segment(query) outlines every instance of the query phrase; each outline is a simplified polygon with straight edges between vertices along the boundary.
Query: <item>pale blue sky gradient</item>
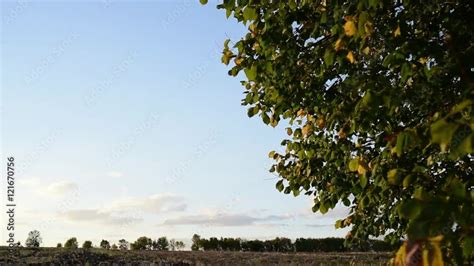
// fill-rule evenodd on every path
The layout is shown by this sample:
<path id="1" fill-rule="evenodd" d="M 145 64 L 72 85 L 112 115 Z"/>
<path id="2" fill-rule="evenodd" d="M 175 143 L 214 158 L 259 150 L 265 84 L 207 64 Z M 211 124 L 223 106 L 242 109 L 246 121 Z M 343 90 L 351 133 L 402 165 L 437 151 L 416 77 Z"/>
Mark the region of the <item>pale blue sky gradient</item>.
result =
<path id="1" fill-rule="evenodd" d="M 243 96 L 240 77 L 234 78 L 227 75 L 227 67 L 219 61 L 223 42 L 227 38 L 238 40 L 245 32 L 244 26 L 224 17 L 225 11 L 217 10 L 212 0 L 207 6 L 191 1 L 36 1 L 28 2 L 2 1 L 1 52 L 1 102 L 2 164 L 6 163 L 6 157 L 15 156 L 17 163 L 17 239 L 23 243 L 29 230 L 40 229 L 46 245 L 53 245 L 75 235 L 81 242 L 87 239 L 97 242 L 104 238 L 114 242 L 121 238 L 131 241 L 142 235 L 189 240 L 194 232 L 207 236 L 228 236 L 248 238 L 344 236 L 347 231 L 335 230 L 332 223 L 345 212 L 341 209 L 326 217 L 311 213 L 311 199 L 303 195 L 297 198 L 279 193 L 274 186 L 277 178 L 268 172 L 271 162 L 267 155 L 270 150 L 280 149 L 279 143 L 286 137 L 283 125 L 274 129 L 265 125 L 257 118 L 249 119 L 240 101 Z M 2 230 L 2 244 L 6 241 L 5 230 Z"/>

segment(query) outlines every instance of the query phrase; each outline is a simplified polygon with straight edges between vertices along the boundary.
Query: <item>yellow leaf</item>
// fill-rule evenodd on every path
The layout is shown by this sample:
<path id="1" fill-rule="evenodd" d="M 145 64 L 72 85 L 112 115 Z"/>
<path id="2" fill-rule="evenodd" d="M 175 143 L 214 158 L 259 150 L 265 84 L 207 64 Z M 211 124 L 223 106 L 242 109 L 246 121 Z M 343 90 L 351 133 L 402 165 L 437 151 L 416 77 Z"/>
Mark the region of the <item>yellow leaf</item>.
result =
<path id="1" fill-rule="evenodd" d="M 356 34 L 357 30 L 355 22 L 352 20 L 348 20 L 344 25 L 344 31 L 346 35 L 350 37 Z"/>
<path id="2" fill-rule="evenodd" d="M 306 136 L 310 133 L 311 129 L 311 125 L 310 124 L 306 124 L 302 129 L 302 132 L 304 136 Z"/>
<path id="3" fill-rule="evenodd" d="M 342 49 L 343 47 L 343 43 L 341 39 L 338 39 L 335 44 L 334 46 L 336 51 L 338 51 Z"/>
<path id="4" fill-rule="evenodd" d="M 346 57 L 352 64 L 355 63 L 355 58 L 353 53 L 351 52 L 353 51 L 349 51 Z"/>
<path id="5" fill-rule="evenodd" d="M 438 242 L 442 241 L 443 237 L 443 235 L 437 235 L 439 236 L 432 237 L 428 239 L 430 242 Z"/>
<path id="6" fill-rule="evenodd" d="M 432 252 L 433 250 L 431 265 L 436 266 L 442 266 L 445 264 L 444 263 L 440 246 L 440 242 L 442 241 L 443 237 L 443 235 L 437 235 L 439 236 L 429 238 L 428 240 L 430 243 L 432 247 Z"/>
<path id="7" fill-rule="evenodd" d="M 373 31 L 373 24 L 370 22 L 366 22 L 364 25 L 364 29 L 367 34 L 367 35 L 371 35 Z"/>
<path id="8" fill-rule="evenodd" d="M 344 130 L 344 128 L 343 129 L 342 127 L 338 133 L 339 138 L 343 139 L 347 137 L 347 135 Z"/>
<path id="9" fill-rule="evenodd" d="M 291 128 L 287 128 L 287 133 L 290 137 L 292 135 L 293 131 Z"/>
<path id="10" fill-rule="evenodd" d="M 418 63 L 419 62 L 424 65 L 425 64 L 429 61 L 428 60 L 426 57 L 422 57 L 418 59 Z"/>
<path id="11" fill-rule="evenodd" d="M 235 64 L 238 65 L 239 65 L 243 62 L 244 58 L 240 57 L 236 57 L 234 60 Z"/>
<path id="12" fill-rule="evenodd" d="M 362 51 L 364 54 L 368 55 L 370 51 L 370 48 L 369 47 L 365 47 Z"/>
<path id="13" fill-rule="evenodd" d="M 307 113 L 302 109 L 301 109 L 297 112 L 297 116 L 303 116 Z"/>
<path id="14" fill-rule="evenodd" d="M 316 122 L 318 127 L 321 129 L 323 129 L 325 126 L 325 121 L 324 117 L 320 117 Z"/>
<path id="15" fill-rule="evenodd" d="M 400 36 L 401 34 L 400 26 L 397 26 L 397 27 L 393 33 L 394 35 L 394 37 Z"/>
<path id="16" fill-rule="evenodd" d="M 270 125 L 273 127 L 276 127 L 278 125 L 278 121 L 272 117 L 270 121 Z"/>
<path id="17" fill-rule="evenodd" d="M 395 265 L 398 266 L 404 266 L 406 265 L 405 260 L 406 262 L 406 247 L 407 245 L 405 241 L 402 246 L 399 249 L 396 254 L 395 259 Z"/>
<path id="18" fill-rule="evenodd" d="M 423 265 L 429 266 L 430 265 L 429 262 L 429 252 L 426 248 L 422 253 Z"/>
<path id="19" fill-rule="evenodd" d="M 369 168 L 366 163 L 362 160 L 359 160 L 358 168 L 357 170 L 358 174 L 362 175 L 366 174 L 366 173 L 369 169 Z"/>
<path id="20" fill-rule="evenodd" d="M 361 165 L 359 165 L 357 170 L 360 175 L 363 175 L 367 172 L 365 168 Z"/>

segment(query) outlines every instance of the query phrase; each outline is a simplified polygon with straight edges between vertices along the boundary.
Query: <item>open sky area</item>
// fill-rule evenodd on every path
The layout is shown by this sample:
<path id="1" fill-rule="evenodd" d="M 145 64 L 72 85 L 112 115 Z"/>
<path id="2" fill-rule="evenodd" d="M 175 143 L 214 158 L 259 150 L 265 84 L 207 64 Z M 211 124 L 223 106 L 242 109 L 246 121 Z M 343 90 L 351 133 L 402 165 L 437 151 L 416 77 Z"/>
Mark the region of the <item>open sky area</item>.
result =
<path id="1" fill-rule="evenodd" d="M 224 39 L 238 40 L 246 33 L 244 26 L 225 16 L 225 11 L 216 9 L 215 0 L 202 7 L 198 1 L 1 1 L 1 156 L 3 177 L 7 158 L 13 156 L 16 163 L 16 239 L 23 244 L 29 231 L 36 229 L 41 232 L 45 246 L 53 246 L 75 235 L 80 243 L 90 239 L 96 246 L 102 238 L 114 242 L 124 238 L 131 242 L 143 235 L 153 238 L 164 236 L 186 241 L 188 247 L 192 235 L 267 239 L 282 236 L 290 238 L 344 236 L 348 230 L 334 230 L 334 221 L 347 212 L 339 207 L 324 215 L 311 213 L 312 199 L 303 195 L 296 197 L 278 192 L 275 187 L 278 178 L 267 171 L 273 162 L 267 157 L 268 151 L 280 149 L 280 141 L 287 137 L 283 123 L 275 128 L 267 126 L 258 118 L 249 119 L 240 101 L 243 97 L 242 76 L 232 77 L 227 75 L 228 68 L 220 60 Z M 6 197 L 6 179 L 2 178 L 2 203 Z M 7 242 L 6 230 L 2 230 L 2 246 Z M 2 228 L 8 223 L 2 210 Z"/>

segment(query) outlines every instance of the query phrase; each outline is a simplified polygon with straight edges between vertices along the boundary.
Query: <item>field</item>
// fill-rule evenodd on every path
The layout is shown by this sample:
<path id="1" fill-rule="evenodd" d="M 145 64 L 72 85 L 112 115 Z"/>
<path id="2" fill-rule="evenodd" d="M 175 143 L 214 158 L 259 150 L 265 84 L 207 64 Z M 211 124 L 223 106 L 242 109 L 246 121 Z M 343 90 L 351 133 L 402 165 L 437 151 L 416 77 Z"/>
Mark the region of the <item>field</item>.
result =
<path id="1" fill-rule="evenodd" d="M 0 265 L 11 264 L 49 265 L 54 264 L 81 265 L 167 265 L 171 266 L 178 265 L 293 265 L 386 265 L 392 254 L 388 253 L 357 252 L 337 253 L 262 253 L 252 252 L 184 251 L 117 251 L 97 249 L 91 249 L 87 250 L 81 249 L 49 248 L 18 248 L 14 256 L 8 256 L 9 250 L 3 246 L 0 250 Z"/>

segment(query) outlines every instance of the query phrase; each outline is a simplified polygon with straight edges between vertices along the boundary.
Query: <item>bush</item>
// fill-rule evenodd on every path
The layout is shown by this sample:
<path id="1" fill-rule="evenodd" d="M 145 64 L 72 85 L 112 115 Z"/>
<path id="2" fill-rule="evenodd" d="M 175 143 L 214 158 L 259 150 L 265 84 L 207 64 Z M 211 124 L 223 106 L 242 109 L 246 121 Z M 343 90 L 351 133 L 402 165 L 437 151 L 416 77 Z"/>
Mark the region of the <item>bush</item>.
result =
<path id="1" fill-rule="evenodd" d="M 73 249 L 78 248 L 78 242 L 76 237 L 73 237 L 69 239 L 65 242 L 64 247 L 67 248 Z"/>

